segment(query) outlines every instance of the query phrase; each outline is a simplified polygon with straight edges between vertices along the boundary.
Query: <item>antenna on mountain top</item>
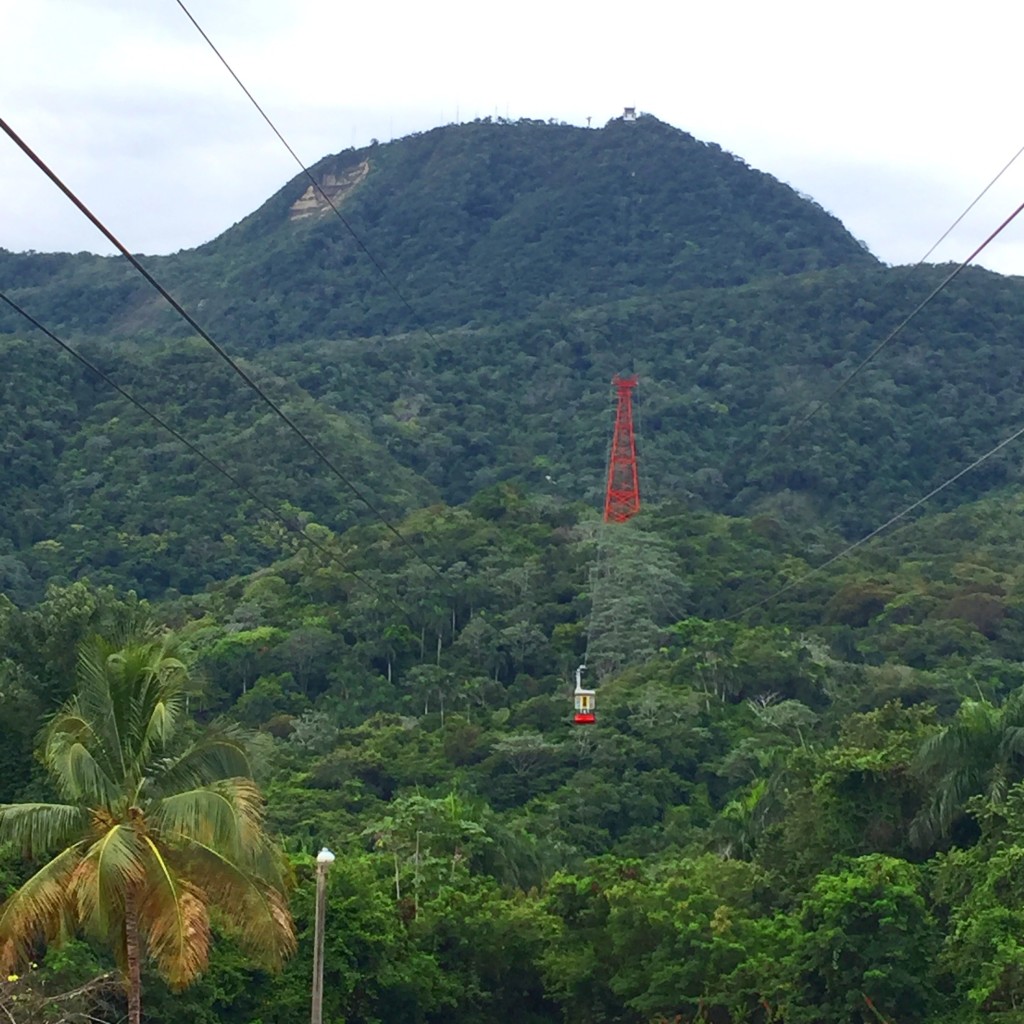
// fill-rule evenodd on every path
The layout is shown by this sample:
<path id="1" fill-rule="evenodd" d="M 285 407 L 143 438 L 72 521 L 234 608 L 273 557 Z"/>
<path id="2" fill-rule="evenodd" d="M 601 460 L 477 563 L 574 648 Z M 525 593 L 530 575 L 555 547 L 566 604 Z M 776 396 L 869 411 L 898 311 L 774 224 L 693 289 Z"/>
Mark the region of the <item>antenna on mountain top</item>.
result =
<path id="1" fill-rule="evenodd" d="M 616 375 L 612 381 L 618 396 L 615 425 L 609 461 L 604 514 L 604 522 L 625 522 L 639 512 L 641 505 L 639 492 L 636 449 L 632 410 L 632 391 L 637 385 L 639 378 L 635 375 L 626 378 Z"/>

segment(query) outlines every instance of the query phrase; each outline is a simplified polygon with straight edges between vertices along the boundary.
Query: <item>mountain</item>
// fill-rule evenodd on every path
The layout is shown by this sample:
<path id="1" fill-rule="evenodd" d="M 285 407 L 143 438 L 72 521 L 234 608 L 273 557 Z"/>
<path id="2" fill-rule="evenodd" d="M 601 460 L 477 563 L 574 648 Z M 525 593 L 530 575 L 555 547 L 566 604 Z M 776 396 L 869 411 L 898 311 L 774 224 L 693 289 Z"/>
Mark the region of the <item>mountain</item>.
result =
<path id="1" fill-rule="evenodd" d="M 549 299 L 575 306 L 672 290 L 731 286 L 831 267 L 875 265 L 875 261 L 834 218 L 788 186 L 749 168 L 742 161 L 650 116 L 631 122 L 616 118 L 601 130 L 532 122 L 454 124 L 400 140 L 325 157 L 310 170 L 349 226 L 344 225 L 302 175 L 296 176 L 258 210 L 208 244 L 176 255 L 147 259 L 147 265 L 193 310 L 207 329 L 251 350 L 289 341 L 447 327 L 519 318 Z M 85 255 L 0 253 L 0 277 L 9 293 L 56 330 L 109 338 L 180 333 L 181 326 L 123 261 Z M 8 314 L 1 315 L 0 329 L 19 329 Z"/>
<path id="2" fill-rule="evenodd" d="M 974 269 L 959 276 L 846 391 L 790 437 L 786 429 L 836 386 L 942 279 L 945 268 L 885 268 L 815 203 L 717 148 L 648 116 L 592 130 L 538 122 L 462 124 L 323 159 L 312 170 L 385 276 L 301 176 L 205 247 L 145 261 L 228 350 L 247 353 L 250 368 L 310 423 L 342 467 L 392 515 L 444 501 L 457 504 L 506 481 L 553 501 L 600 506 L 611 413 L 608 379 L 627 368 L 641 375 L 637 414 L 645 501 L 675 500 L 719 513 L 764 515 L 800 530 L 823 528 L 855 538 L 927 491 L 1024 422 L 1018 339 L 1024 324 L 1021 281 Z M 211 580 L 261 565 L 268 553 L 265 524 L 240 499 L 57 356 L 23 324 L 3 314 L 6 400 L 0 411 L 5 489 L 0 498 L 0 585 L 29 593 L 53 573 L 92 575 L 152 592 L 198 590 Z M 0 253 L 4 289 L 48 326 L 85 345 L 110 372 L 192 438 L 210 443 L 276 502 L 338 531 L 372 516 L 300 454 L 202 345 L 182 338 L 182 328 L 121 262 L 92 255 Z M 1018 465 L 995 459 L 939 497 L 943 508 L 1019 482 Z"/>
<path id="3" fill-rule="evenodd" d="M 853 371 L 948 274 L 948 267 L 883 268 L 814 205 L 711 148 L 648 119 L 591 132 L 539 124 L 461 126 L 326 161 L 316 172 L 416 311 L 416 319 L 299 180 L 210 246 L 150 262 L 254 377 L 393 521 L 405 544 L 317 463 L 201 341 L 183 335 L 115 261 L 59 254 L 0 257 L 4 287 L 319 543 L 315 552 L 21 322 L 0 338 L 0 798 L 0 827 L 0 894 L 40 877 L 34 849 L 61 831 L 35 826 L 66 794 L 46 778 L 38 730 L 74 691 L 81 643 L 95 633 L 111 639 L 109 659 L 81 658 L 78 709 L 105 736 L 134 728 L 95 711 L 99 674 L 119 689 L 151 680 L 124 639 L 160 630 L 193 673 L 185 710 L 232 744 L 247 735 L 269 827 L 286 851 L 299 950 L 277 976 L 216 929 L 208 971 L 184 993 L 169 992 L 147 968 L 144 985 L 151 1024 L 286 1024 L 306 1013 L 323 877 L 311 851 L 336 850 L 327 893 L 325 1016 L 332 1020 L 537 1024 L 680 1022 L 1000 1024 L 1021 1019 L 1024 643 L 1021 458 L 1009 447 L 938 496 L 921 521 L 816 570 L 858 535 L 979 456 L 1024 423 L 1023 282 L 972 269 L 958 276 L 851 384 L 800 427 L 797 421 Z M 31 968 L 4 975 L 0 1004 L 11 1021 L 43 1019 L 47 1008 L 99 1022 L 122 1016 L 101 943 L 71 941 L 60 954 L 30 942 Z M 610 376 L 635 369 L 643 513 L 625 524 L 600 524 L 598 512 L 611 422 Z M 570 679 L 581 662 L 597 689 L 597 724 L 571 726 Z M 644 151 L 645 201 L 616 205 L 629 152 Z M 221 818 L 183 815 L 164 801 L 166 825 L 214 836 Z M 68 756 L 100 771 L 108 757 L 81 728 Z"/>

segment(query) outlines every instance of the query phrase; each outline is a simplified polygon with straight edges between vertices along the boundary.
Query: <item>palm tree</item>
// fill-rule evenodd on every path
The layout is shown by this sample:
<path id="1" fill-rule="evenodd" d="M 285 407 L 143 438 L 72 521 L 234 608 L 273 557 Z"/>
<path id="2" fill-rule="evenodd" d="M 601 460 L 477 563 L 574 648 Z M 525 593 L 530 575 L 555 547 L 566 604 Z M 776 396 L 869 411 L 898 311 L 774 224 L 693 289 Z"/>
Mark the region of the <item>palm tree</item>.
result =
<path id="1" fill-rule="evenodd" d="M 190 741 L 185 734 L 188 673 L 167 639 L 149 634 L 120 645 L 94 637 L 79 653 L 77 693 L 55 716 L 44 731 L 42 757 L 63 803 L 0 805 L 0 838 L 15 842 L 33 859 L 50 858 L 0 908 L 0 969 L 13 969 L 44 942 L 57 941 L 79 927 L 111 948 L 121 969 L 128 998 L 130 1024 L 140 1024 L 140 962 L 146 952 L 172 987 L 186 987 L 208 963 L 212 914 L 268 965 L 277 965 L 294 947 L 293 929 L 283 888 L 279 857 L 263 828 L 261 797 L 240 739 L 229 731 L 207 733 Z"/>
<path id="2" fill-rule="evenodd" d="M 1001 803 L 1010 784 L 1020 777 L 1024 761 L 1024 693 L 1016 692 L 1000 708 L 986 700 L 965 699 L 950 723 L 924 741 L 917 755 L 915 766 L 920 774 L 933 784 L 931 799 L 911 823 L 910 836 L 914 845 L 927 846 L 947 835 L 972 796 L 983 795 L 995 804 Z"/>

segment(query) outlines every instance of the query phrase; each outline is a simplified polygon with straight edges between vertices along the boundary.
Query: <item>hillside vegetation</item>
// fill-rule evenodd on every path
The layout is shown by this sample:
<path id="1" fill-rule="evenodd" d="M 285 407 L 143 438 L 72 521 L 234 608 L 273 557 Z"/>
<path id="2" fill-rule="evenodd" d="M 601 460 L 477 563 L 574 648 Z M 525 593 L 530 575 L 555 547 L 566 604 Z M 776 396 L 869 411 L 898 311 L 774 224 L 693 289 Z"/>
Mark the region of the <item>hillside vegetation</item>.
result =
<path id="1" fill-rule="evenodd" d="M 770 176 L 753 170 L 732 155 L 648 116 L 632 124 L 614 119 L 601 131 L 534 122 L 448 126 L 385 145 L 349 151 L 320 160 L 310 172 L 326 185 L 365 163 L 369 173 L 337 203 L 347 223 L 388 274 L 389 285 L 345 226 L 328 211 L 295 220 L 290 211 L 310 186 L 304 174 L 293 179 L 257 211 L 204 247 L 146 261 L 211 331 L 251 350 L 313 337 L 360 336 L 518 319 L 549 298 L 575 306 L 616 298 L 690 288 L 733 286 L 757 279 L 844 265 L 867 267 L 876 263 L 834 218 Z M 9 293 L 58 331 L 112 338 L 178 330 L 175 319 L 120 260 L 99 257 L 0 252 L 0 274 Z M 0 312 L 0 329 L 17 322 Z"/>
<path id="2" fill-rule="evenodd" d="M 500 482 L 515 482 L 553 499 L 600 505 L 612 409 L 609 379 L 630 368 L 640 375 L 637 417 L 646 496 L 733 514 L 768 513 L 795 528 L 826 527 L 854 540 L 927 491 L 1024 423 L 1018 337 L 1024 323 L 1024 294 L 1016 281 L 976 270 L 955 281 L 848 390 L 783 443 L 787 427 L 833 389 L 935 284 L 941 271 L 874 268 L 868 271 L 833 270 L 730 289 L 697 290 L 572 308 L 551 301 L 524 319 L 499 325 L 359 338 L 317 338 L 252 353 L 247 365 L 390 515 L 443 500 L 457 504 Z M 139 587 L 147 596 L 197 590 L 213 579 L 251 568 L 269 556 L 259 510 L 45 340 L 22 331 L 0 344 L 9 374 L 0 419 L 5 486 L 0 498 L 0 576 L 14 593 L 35 597 L 53 572 Z M 336 529 L 371 515 L 338 480 L 331 478 L 199 340 L 150 342 L 84 342 L 84 350 L 131 391 L 265 495 Z M 946 508 L 1019 481 L 1019 462 L 1004 454 L 973 473 L 938 500 Z"/>
<path id="3" fill-rule="evenodd" d="M 37 755 L 39 728 L 75 691 L 78 650 L 118 652 L 155 619 L 190 684 L 182 716 L 243 742 L 266 800 L 264 823 L 286 852 L 299 951 L 277 975 L 255 965 L 225 930 L 216 930 L 208 970 L 185 992 L 170 992 L 147 966 L 143 1018 L 156 1024 L 284 1024 L 308 1013 L 316 849 L 331 846 L 324 1020 L 478 1024 L 1009 1024 L 1024 1005 L 1020 936 L 1024 927 L 1024 498 L 1013 448 L 963 479 L 913 521 L 818 572 L 814 568 L 1024 423 L 1018 344 L 1024 320 L 1021 282 L 976 270 L 961 275 L 847 391 L 789 439 L 785 430 L 842 379 L 939 281 L 943 268 L 884 268 L 815 204 L 735 158 L 649 117 L 592 131 L 544 123 L 462 125 L 327 158 L 315 167 L 416 315 L 296 181 L 206 247 L 147 261 L 389 518 L 405 543 L 309 455 L 198 339 L 188 338 L 115 262 L 90 256 L 0 253 L 3 288 L 216 458 L 317 543 L 309 546 L 7 313 L 0 327 L 0 720 L 0 901 L 38 867 L 12 835 L 6 803 L 48 804 L 60 798 Z M 0 1007 L 14 1024 L 36 1024 L 46 1005 L 111 1023 L 124 1014 L 107 935 L 63 935 L 0 985 Z M 643 513 L 625 525 L 598 521 L 611 419 L 608 380 L 623 369 L 637 372 Z M 597 726 L 570 725 L 572 671 L 584 661 L 598 697 Z"/>

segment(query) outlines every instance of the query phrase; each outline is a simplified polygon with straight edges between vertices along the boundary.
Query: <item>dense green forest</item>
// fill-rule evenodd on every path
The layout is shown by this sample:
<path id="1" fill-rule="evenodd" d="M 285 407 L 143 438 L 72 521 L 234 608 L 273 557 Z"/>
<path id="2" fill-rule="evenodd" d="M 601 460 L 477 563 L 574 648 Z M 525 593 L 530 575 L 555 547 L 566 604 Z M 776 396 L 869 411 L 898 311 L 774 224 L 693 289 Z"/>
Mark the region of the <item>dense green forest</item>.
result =
<path id="1" fill-rule="evenodd" d="M 753 170 L 734 156 L 647 115 L 634 124 L 615 119 L 600 131 L 531 121 L 451 125 L 391 143 L 325 157 L 310 171 L 343 209 L 348 231 L 322 201 L 295 217 L 295 205 L 311 187 L 301 173 L 249 217 L 199 249 L 147 260 L 153 271 L 200 316 L 205 326 L 252 350 L 304 338 L 358 336 L 520 319 L 547 298 L 573 306 L 670 290 L 725 286 L 838 266 L 877 267 L 875 259 L 833 217 L 770 176 Z M 0 250 L 0 274 L 8 291 L 54 329 L 81 337 L 161 337 L 180 326 L 131 269 L 118 260 L 70 254 L 16 254 Z M 6 311 L 0 313 L 0 330 L 22 326 Z M 385 279 L 362 250 L 361 242 L 388 273 Z"/>
<path id="2" fill-rule="evenodd" d="M 244 221 L 201 249 L 145 260 L 229 351 L 247 356 L 246 367 L 364 483 L 390 515 L 440 499 L 457 504 L 500 482 L 517 482 L 553 498 L 600 504 L 609 411 L 608 379 L 625 368 L 641 375 L 639 430 L 649 496 L 736 515 L 765 514 L 858 535 L 940 481 L 934 468 L 970 461 L 1024 419 L 1017 348 L 1024 308 L 1019 282 L 975 269 L 960 276 L 916 318 L 848 393 L 781 445 L 786 428 L 865 357 L 946 275 L 946 268 L 883 268 L 831 217 L 791 189 L 650 116 L 592 131 L 536 122 L 451 126 L 390 144 L 328 157 L 312 170 L 341 205 L 355 238 L 324 204 L 291 216 L 309 183 L 300 176 Z M 54 573 L 136 588 L 147 597 L 196 592 L 211 581 L 264 564 L 270 553 L 252 510 L 224 492 L 221 482 L 5 306 L 0 314 L 4 401 L 0 409 L 0 585 L 19 600 L 38 599 Z M 89 255 L 0 253 L 3 291 L 252 485 L 337 530 L 350 526 L 361 510 L 316 474 L 315 461 L 275 428 L 265 409 L 200 340 L 181 336 L 181 324 L 124 262 Z M 966 479 L 945 507 L 1018 481 L 1014 463 L 997 459 Z M 378 249 L 382 276 L 354 239 Z"/>
<path id="3" fill-rule="evenodd" d="M 0 836 L 0 898 L 15 893 L 72 832 L 18 830 L 16 805 L 54 805 L 70 793 L 58 738 L 70 712 L 88 720 L 98 675 L 120 680 L 143 638 L 174 656 L 161 681 L 189 680 L 149 713 L 180 726 L 180 743 L 237 745 L 266 799 L 262 814 L 230 758 L 212 786 L 280 845 L 297 946 L 280 971 L 254 958 L 239 904 L 213 917 L 209 962 L 183 991 L 162 938 L 141 970 L 143 1019 L 158 1024 L 291 1022 L 309 1012 L 316 849 L 339 855 L 328 876 L 324 1020 L 550 1024 L 991 1024 L 1021 1020 L 1024 826 L 1024 493 L 1012 449 L 946 492 L 918 518 L 816 573 L 813 569 L 994 444 L 1024 421 L 1016 343 L 1024 317 L 1021 282 L 976 270 L 960 276 L 841 397 L 789 440 L 785 428 L 856 365 L 948 271 L 882 267 L 828 215 L 780 183 L 650 117 L 593 131 L 540 123 L 462 125 L 327 159 L 315 168 L 388 266 L 409 307 L 361 259 L 340 224 L 310 203 L 289 217 L 306 186 L 297 179 L 246 220 L 199 250 L 149 261 L 387 516 L 404 542 L 322 468 L 197 339 L 182 337 L 117 263 L 86 255 L 0 254 L 2 287 L 283 513 L 277 521 L 33 331 L 4 314 L 0 346 Z M 0 962 L 26 952 L 0 983 L 0 1006 L 14 1023 L 123 1019 L 125 1001 L 107 919 L 88 900 L 79 912 L 101 927 L 18 943 L 0 909 Z M 610 427 L 609 378 L 635 370 L 644 511 L 626 525 L 598 519 Z M 161 810 L 160 796 L 137 809 L 157 838 L 168 821 L 216 848 L 225 819 Z M 585 658 L 599 697 L 596 726 L 571 725 L 571 673 Z M 195 911 L 200 882 L 179 903 Z"/>
<path id="4" fill-rule="evenodd" d="M 435 506 L 400 523 L 444 577 L 443 584 L 378 526 L 320 535 L 393 599 L 383 600 L 316 552 L 303 551 L 196 596 L 158 605 L 203 685 L 194 713 L 204 722 L 226 716 L 248 727 L 269 821 L 295 862 L 299 953 L 280 976 L 252 970 L 228 940 L 215 943 L 209 971 L 181 996 L 148 982 L 147 1020 L 285 1020 L 300 1012 L 308 998 L 311 851 L 324 842 L 341 854 L 331 880 L 327 1000 L 331 1020 L 487 1018 L 501 1011 L 521 1019 L 871 1021 L 867 998 L 891 1021 L 1002 1020 L 1022 996 L 1017 947 L 1016 837 L 1022 824 L 1020 741 L 1024 583 L 1018 566 L 1021 503 L 996 499 L 936 518 L 846 562 L 840 574 L 807 582 L 744 621 L 735 614 L 807 568 L 804 542 L 767 517 L 747 521 L 661 505 L 629 525 L 602 527 L 588 511 L 501 487 L 459 508 Z M 39 719 L 74 690 L 75 645 L 140 615 L 138 600 L 80 583 L 52 587 L 40 605 L 3 612 L 3 800 L 46 799 L 48 789 L 31 752 Z M 597 606 L 590 661 L 601 668 L 599 726 L 572 731 L 566 681 L 586 642 L 588 614 Z M 96 950 L 55 953 L 56 978 L 103 970 Z M 591 571 L 603 539 L 613 546 L 595 579 Z M 26 869 L 10 850 L 9 881 Z"/>
<path id="5" fill-rule="evenodd" d="M 702 510 L 779 518 L 794 527 L 826 526 L 854 540 L 1024 423 L 1018 338 L 1024 319 L 1024 294 L 1015 280 L 976 270 L 958 278 L 843 395 L 782 444 L 786 428 L 838 383 L 937 284 L 942 270 L 828 271 L 765 284 L 636 298 L 573 310 L 554 301 L 520 322 L 450 331 L 296 341 L 253 354 L 245 366 L 391 515 L 443 500 L 457 505 L 504 481 L 552 499 L 600 505 L 611 412 L 610 377 L 624 368 L 639 373 L 638 428 L 647 495 L 657 500 L 683 500 Z M 224 489 L 223 480 L 48 341 L 23 331 L 0 342 L 0 357 L 10 371 L 0 383 L 0 458 L 6 486 L 0 495 L 0 585 L 19 599 L 38 599 L 54 574 L 136 588 L 147 597 L 195 592 L 211 581 L 261 565 L 270 555 L 257 507 Z M 85 342 L 80 347 L 121 384 L 259 491 L 339 530 L 367 512 L 331 478 L 199 339 L 176 342 Z M 1019 482 L 1018 461 L 1005 457 L 987 463 L 939 500 L 946 507 Z"/>

